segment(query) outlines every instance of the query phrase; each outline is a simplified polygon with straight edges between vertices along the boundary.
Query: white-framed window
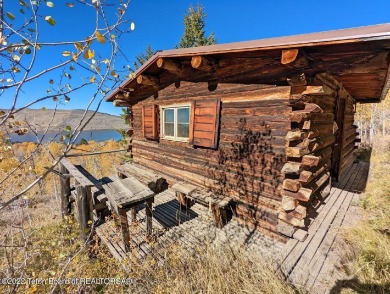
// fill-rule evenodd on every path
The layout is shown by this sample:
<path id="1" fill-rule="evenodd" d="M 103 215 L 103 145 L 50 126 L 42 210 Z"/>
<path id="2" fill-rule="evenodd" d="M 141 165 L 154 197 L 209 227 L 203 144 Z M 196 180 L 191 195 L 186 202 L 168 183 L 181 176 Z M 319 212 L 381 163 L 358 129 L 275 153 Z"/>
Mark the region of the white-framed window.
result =
<path id="1" fill-rule="evenodd" d="M 190 105 L 176 105 L 174 106 L 161 106 L 161 130 L 162 138 L 172 140 L 188 142 L 189 141 L 190 117 Z"/>

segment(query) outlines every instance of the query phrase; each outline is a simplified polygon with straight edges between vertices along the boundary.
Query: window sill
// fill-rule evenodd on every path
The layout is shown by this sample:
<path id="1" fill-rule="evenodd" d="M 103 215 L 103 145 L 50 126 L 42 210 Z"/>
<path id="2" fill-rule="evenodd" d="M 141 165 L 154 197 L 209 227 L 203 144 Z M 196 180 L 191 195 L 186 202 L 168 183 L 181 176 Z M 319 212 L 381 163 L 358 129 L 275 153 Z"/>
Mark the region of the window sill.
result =
<path id="1" fill-rule="evenodd" d="M 183 138 L 184 139 L 169 137 L 161 137 L 161 139 L 174 142 L 187 143 L 189 143 L 189 139 Z"/>

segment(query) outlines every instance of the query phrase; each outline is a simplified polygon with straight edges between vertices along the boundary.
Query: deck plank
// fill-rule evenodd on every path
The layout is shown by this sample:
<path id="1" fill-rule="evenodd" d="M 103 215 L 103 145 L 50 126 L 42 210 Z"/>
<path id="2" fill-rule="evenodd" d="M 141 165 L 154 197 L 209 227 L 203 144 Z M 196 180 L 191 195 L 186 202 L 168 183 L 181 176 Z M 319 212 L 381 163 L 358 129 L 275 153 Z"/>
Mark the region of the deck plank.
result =
<path id="1" fill-rule="evenodd" d="M 341 265 L 342 257 L 342 253 L 338 247 L 339 245 L 335 243 L 339 237 L 337 235 L 333 242 L 332 246 L 329 251 L 322 267 L 310 291 L 316 294 L 329 293 L 331 288 L 336 284 L 338 278 L 340 278 L 340 271 L 338 267 Z M 361 178 L 357 187 L 357 191 L 354 193 L 354 197 L 353 201 L 361 197 L 360 193 L 365 185 L 365 179 L 367 178 L 369 170 L 369 163 L 362 163 L 363 169 L 361 172 Z M 341 227 L 350 226 L 351 224 L 348 216 L 356 213 L 356 206 L 351 203 L 348 212 L 347 212 L 341 225 Z"/>
<path id="2" fill-rule="evenodd" d="M 309 266 L 311 262 L 327 234 L 330 227 L 333 221 L 341 206 L 346 202 L 346 198 L 349 192 L 345 190 L 339 190 L 341 191 L 338 196 L 336 202 L 327 210 L 327 214 L 321 223 L 319 228 L 301 256 L 298 262 L 294 268 L 290 275 L 290 279 L 300 285 L 305 285 L 306 278 L 312 270 Z M 351 186 L 357 177 L 358 173 L 354 172 L 348 182 Z"/>
<path id="3" fill-rule="evenodd" d="M 354 163 L 344 178 L 331 189 L 331 193 L 326 200 L 324 205 L 319 209 L 319 213 L 309 228 L 309 237 L 303 242 L 295 242 L 291 241 L 287 242 L 283 248 L 279 259 L 280 267 L 290 282 L 299 287 L 303 287 L 311 293 L 322 293 L 329 292 L 330 286 L 335 280 L 338 273 L 336 269 L 336 262 L 340 261 L 340 257 L 332 248 L 337 236 L 338 232 L 350 210 L 352 201 L 359 197 L 359 193 L 364 189 L 369 169 L 369 164 L 365 163 Z"/>
<path id="4" fill-rule="evenodd" d="M 96 231 L 108 248 L 115 254 L 118 259 L 129 259 L 132 263 L 141 263 L 148 258 L 152 258 L 158 262 L 162 262 L 166 251 L 178 245 L 185 249 L 191 254 L 197 254 L 199 248 L 205 248 L 207 244 L 213 244 L 213 246 L 241 246 L 244 244 L 255 251 L 268 256 L 272 256 L 275 252 L 279 252 L 283 244 L 264 235 L 257 231 L 253 232 L 232 220 L 224 228 L 219 229 L 214 226 L 212 216 L 209 211 L 209 208 L 197 203 L 193 204 L 189 209 L 182 209 L 177 199 L 173 190 L 169 189 L 156 195 L 152 213 L 153 231 L 151 240 L 146 239 L 145 205 L 141 204 L 137 206 L 137 222 L 131 225 L 131 211 L 126 212 L 130 225 L 131 251 L 127 253 L 124 252 L 124 246 L 120 236 L 118 228 L 115 227 L 112 220 L 99 226 Z"/>
<path id="5" fill-rule="evenodd" d="M 346 198 L 343 204 L 339 209 L 335 218 L 324 240 L 309 265 L 310 270 L 309 275 L 306 276 L 307 281 L 306 286 L 307 289 L 311 289 L 316 281 L 317 277 L 321 271 L 324 263 L 344 219 L 353 199 L 357 198 L 357 194 L 350 191 L 348 191 Z M 365 175 L 363 166 L 359 171 L 353 183 L 350 187 L 345 187 L 350 189 L 355 186 L 358 186 L 364 179 Z"/>
<path id="6" fill-rule="evenodd" d="M 329 211 L 333 206 L 336 201 L 342 190 L 334 188 L 332 188 L 331 195 L 327 197 L 329 200 L 317 216 L 315 221 L 311 225 L 308 230 L 309 235 L 305 241 L 297 243 L 293 250 L 289 254 L 281 264 L 281 269 L 283 273 L 287 276 L 289 276 L 291 272 L 310 243 L 313 239 L 317 231 L 320 227 L 322 222 L 325 218 Z M 358 168 L 354 165 L 353 168 L 349 170 L 349 172 L 346 177 L 342 181 L 345 183 L 347 183 L 349 179 Z"/>

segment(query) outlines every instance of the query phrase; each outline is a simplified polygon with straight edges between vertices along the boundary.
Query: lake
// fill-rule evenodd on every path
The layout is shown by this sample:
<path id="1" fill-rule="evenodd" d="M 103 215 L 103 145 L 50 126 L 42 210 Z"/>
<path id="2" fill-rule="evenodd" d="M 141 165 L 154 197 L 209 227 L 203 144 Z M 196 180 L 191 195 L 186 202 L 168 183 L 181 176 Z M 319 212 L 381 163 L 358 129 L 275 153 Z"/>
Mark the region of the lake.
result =
<path id="1" fill-rule="evenodd" d="M 114 140 L 117 141 L 121 139 L 121 135 L 118 131 L 114 130 L 83 130 L 79 136 L 76 142 L 77 143 L 83 138 L 88 141 L 93 140 L 99 142 L 110 140 Z M 30 132 L 20 136 L 15 133 L 10 133 L 11 143 L 22 142 L 37 142 L 37 139 L 34 133 Z M 66 132 L 61 133 L 57 132 L 50 131 L 46 133 L 43 142 L 55 141 L 59 142 L 62 135 L 65 136 Z M 43 135 L 43 132 L 38 132 L 38 138 L 41 139 Z"/>

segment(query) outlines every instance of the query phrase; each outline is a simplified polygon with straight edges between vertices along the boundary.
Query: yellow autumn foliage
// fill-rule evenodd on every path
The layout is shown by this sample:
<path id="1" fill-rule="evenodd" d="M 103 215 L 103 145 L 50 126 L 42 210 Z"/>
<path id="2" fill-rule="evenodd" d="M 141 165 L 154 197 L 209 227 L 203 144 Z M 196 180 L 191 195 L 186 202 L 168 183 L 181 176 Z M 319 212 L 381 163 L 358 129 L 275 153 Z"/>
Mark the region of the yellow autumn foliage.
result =
<path id="1" fill-rule="evenodd" d="M 47 170 L 64 151 L 64 144 L 53 142 L 41 145 L 31 142 L 16 143 L 11 145 L 3 142 L 0 134 L 1 149 L 0 172 L 0 194 L 5 200 L 10 198 L 18 192 L 22 190 L 39 177 L 43 175 Z M 81 165 L 97 178 L 113 174 L 116 166 L 123 160 L 123 153 L 108 153 L 99 155 L 74 157 L 69 159 L 72 163 Z M 58 189 L 58 177 L 50 172 L 41 182 L 26 193 L 23 197 L 30 199 L 38 197 L 44 198 L 46 195 L 50 195 Z M 83 153 L 117 150 L 123 148 L 122 144 L 111 139 L 110 141 L 102 142 L 89 141 L 86 145 L 75 146 L 69 153 Z"/>

